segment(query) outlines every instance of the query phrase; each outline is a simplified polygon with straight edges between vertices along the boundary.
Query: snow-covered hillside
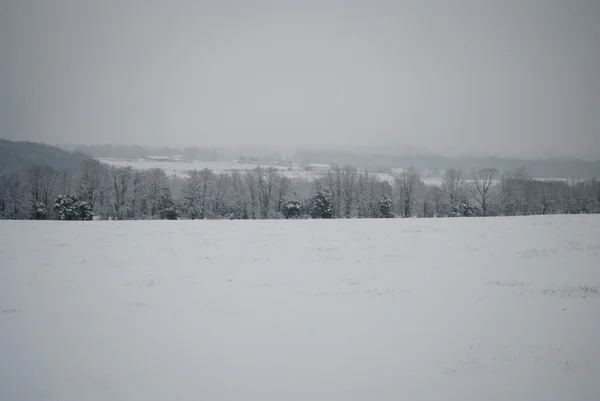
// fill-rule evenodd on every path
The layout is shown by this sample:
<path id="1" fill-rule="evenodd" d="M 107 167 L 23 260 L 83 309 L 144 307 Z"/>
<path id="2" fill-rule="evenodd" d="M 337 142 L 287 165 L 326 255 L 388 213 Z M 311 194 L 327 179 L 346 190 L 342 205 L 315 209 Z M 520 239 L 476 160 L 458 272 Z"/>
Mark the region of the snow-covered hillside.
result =
<path id="1" fill-rule="evenodd" d="M 597 400 L 600 389 L 600 215 L 472 219 L 304 221 L 56 222 L 0 222 L 0 400 L 11 400 L 355 400 Z"/>

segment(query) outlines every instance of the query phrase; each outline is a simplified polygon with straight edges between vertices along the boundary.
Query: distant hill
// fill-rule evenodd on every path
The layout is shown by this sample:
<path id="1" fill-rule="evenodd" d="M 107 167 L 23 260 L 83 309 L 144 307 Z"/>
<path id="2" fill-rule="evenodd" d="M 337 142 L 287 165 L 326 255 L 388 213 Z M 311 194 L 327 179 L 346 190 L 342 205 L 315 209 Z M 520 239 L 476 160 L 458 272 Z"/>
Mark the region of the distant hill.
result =
<path id="1" fill-rule="evenodd" d="M 65 149 L 76 151 L 87 154 L 95 158 L 107 158 L 128 159 L 133 160 L 150 155 L 171 156 L 176 153 L 176 150 L 170 148 L 152 149 L 137 145 L 122 145 L 105 144 L 101 145 L 69 145 L 65 145 Z"/>
<path id="2" fill-rule="evenodd" d="M 79 151 L 95 158 L 112 158 L 133 160 L 148 156 L 167 156 L 182 155 L 186 161 L 198 160 L 207 161 L 215 161 L 219 160 L 219 156 L 216 150 L 212 149 L 203 149 L 196 147 L 190 147 L 183 149 L 169 147 L 165 146 L 156 148 L 133 145 L 105 144 L 99 144 L 95 145 L 66 145 L 65 148 L 70 150 Z"/>
<path id="3" fill-rule="evenodd" d="M 59 148 L 44 144 L 31 142 L 17 142 L 0 139 L 0 171 L 12 168 L 26 168 L 35 164 L 48 165 L 58 170 L 69 169 L 75 168 L 83 161 L 91 157 L 81 152 L 71 152 L 63 150 Z"/>

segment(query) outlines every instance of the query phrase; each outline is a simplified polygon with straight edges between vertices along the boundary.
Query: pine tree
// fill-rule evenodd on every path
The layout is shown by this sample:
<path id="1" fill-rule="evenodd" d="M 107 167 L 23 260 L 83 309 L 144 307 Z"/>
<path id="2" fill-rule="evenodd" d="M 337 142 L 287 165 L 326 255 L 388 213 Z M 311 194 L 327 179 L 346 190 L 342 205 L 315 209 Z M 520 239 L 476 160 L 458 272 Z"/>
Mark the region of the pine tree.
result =
<path id="1" fill-rule="evenodd" d="M 293 219 L 298 218 L 303 214 L 302 206 L 300 202 L 296 200 L 287 200 L 282 203 L 281 211 L 283 215 L 286 219 Z"/>
<path id="2" fill-rule="evenodd" d="M 319 219 L 329 219 L 333 218 L 334 213 L 333 209 L 332 194 L 327 190 L 321 190 L 311 199 L 311 205 L 310 214 L 312 218 Z"/>
<path id="3" fill-rule="evenodd" d="M 171 220 L 177 220 L 179 217 L 179 211 L 170 193 L 167 189 L 162 192 L 158 200 L 158 213 L 160 219 Z"/>
<path id="4" fill-rule="evenodd" d="M 75 220 L 76 215 L 75 204 L 75 195 L 59 195 L 56 199 L 54 205 L 54 209 L 57 215 L 60 220 Z"/>
<path id="5" fill-rule="evenodd" d="M 69 195 L 59 195 L 56 199 L 54 205 L 54 209 L 57 215 L 60 220 L 90 220 L 94 217 L 91 207 L 87 202 L 79 200 L 75 194 L 71 194 Z"/>
<path id="6" fill-rule="evenodd" d="M 38 220 L 43 220 L 47 219 L 48 215 L 48 211 L 45 204 L 43 202 L 39 201 L 33 205 L 33 210 L 31 214 L 31 219 Z"/>
<path id="7" fill-rule="evenodd" d="M 476 215 L 477 213 L 477 209 L 467 200 L 465 200 L 460 203 L 454 206 L 453 210 L 452 217 L 471 217 Z"/>
<path id="8" fill-rule="evenodd" d="M 379 216 L 382 218 L 392 218 L 394 217 L 392 200 L 391 200 L 389 196 L 385 195 L 381 198 L 381 199 L 379 203 Z"/>
<path id="9" fill-rule="evenodd" d="M 84 201 L 79 201 L 75 203 L 76 210 L 77 220 L 92 220 L 94 216 L 91 205 L 88 202 Z"/>

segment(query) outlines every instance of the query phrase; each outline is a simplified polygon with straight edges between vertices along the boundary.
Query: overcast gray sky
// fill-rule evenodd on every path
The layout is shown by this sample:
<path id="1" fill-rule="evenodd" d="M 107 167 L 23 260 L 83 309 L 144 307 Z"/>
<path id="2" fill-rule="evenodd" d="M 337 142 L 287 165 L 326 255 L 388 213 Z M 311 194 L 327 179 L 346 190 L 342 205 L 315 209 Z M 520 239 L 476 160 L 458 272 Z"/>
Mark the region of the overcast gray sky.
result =
<path id="1" fill-rule="evenodd" d="M 155 145 L 330 147 L 369 146 L 382 149 L 427 151 L 447 155 L 479 153 L 527 157 L 551 153 L 600 159 L 600 2 L 595 0 L 411 1 L 252 1 L 0 0 L 0 138 L 58 143 L 133 143 Z"/>

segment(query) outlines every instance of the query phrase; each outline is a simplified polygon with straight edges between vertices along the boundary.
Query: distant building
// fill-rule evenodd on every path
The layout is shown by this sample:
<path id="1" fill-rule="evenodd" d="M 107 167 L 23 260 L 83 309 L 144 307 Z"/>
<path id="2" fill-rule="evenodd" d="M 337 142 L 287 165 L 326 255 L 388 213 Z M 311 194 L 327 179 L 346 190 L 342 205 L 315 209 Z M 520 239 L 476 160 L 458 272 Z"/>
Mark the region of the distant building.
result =
<path id="1" fill-rule="evenodd" d="M 148 161 L 157 162 L 170 162 L 175 160 L 172 157 L 168 156 L 146 156 L 145 155 L 144 160 Z"/>
<path id="2" fill-rule="evenodd" d="M 332 166 L 325 164 L 318 164 L 310 163 L 304 165 L 303 168 L 305 171 L 320 172 L 326 172 L 330 170 Z"/>
<path id="3" fill-rule="evenodd" d="M 181 162 L 185 161 L 185 157 L 182 155 L 173 155 L 172 158 L 174 161 Z"/>

